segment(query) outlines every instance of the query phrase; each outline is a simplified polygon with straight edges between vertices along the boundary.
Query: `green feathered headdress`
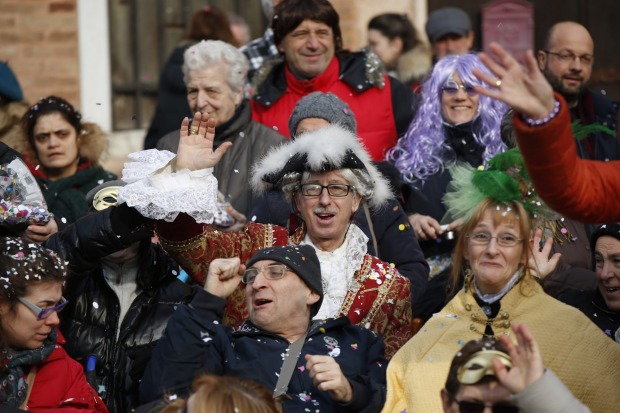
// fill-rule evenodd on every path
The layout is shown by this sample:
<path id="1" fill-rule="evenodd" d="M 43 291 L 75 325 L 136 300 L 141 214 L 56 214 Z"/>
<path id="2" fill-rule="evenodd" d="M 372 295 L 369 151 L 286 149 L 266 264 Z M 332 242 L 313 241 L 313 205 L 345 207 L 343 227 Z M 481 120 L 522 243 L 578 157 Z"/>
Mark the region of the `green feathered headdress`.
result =
<path id="1" fill-rule="evenodd" d="M 458 163 L 448 168 L 452 178 L 443 200 L 448 209 L 448 214 L 451 221 L 458 219 L 469 220 L 477 207 L 484 199 L 491 199 L 496 202 L 501 203 L 520 202 L 534 219 L 543 216 L 550 219 L 555 215 L 537 196 L 526 169 L 523 157 L 518 148 L 514 148 L 494 156 L 489 162 L 486 169 L 475 169 L 468 164 Z"/>

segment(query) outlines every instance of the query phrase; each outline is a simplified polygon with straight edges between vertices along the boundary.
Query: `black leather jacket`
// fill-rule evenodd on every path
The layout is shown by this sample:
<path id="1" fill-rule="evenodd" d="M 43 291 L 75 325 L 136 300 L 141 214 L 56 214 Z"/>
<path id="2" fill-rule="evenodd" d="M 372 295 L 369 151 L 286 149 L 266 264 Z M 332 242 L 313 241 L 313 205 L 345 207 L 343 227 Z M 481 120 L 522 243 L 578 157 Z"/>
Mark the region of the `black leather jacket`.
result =
<path id="1" fill-rule="evenodd" d="M 196 290 L 176 279 L 179 266 L 157 245 L 152 244 L 147 232 L 142 232 L 137 225 L 145 220 L 132 216 L 136 214 L 129 207 L 119 207 L 86 216 L 49 239 L 46 246 L 59 252 L 64 259 L 70 261 L 70 276 L 65 288 L 65 296 L 70 302 L 61 314 L 60 328 L 67 341 L 65 349 L 71 356 L 85 365 L 89 355 L 94 354 L 97 360 L 96 371 L 98 390 L 102 395 L 110 412 L 126 413 L 137 405 L 139 384 L 154 347 L 163 334 L 169 318 L 180 304 L 191 302 Z M 104 278 L 101 267 L 101 258 L 113 252 L 124 248 L 141 237 L 139 255 L 139 268 L 137 278 L 137 295 L 124 318 L 117 338 L 120 309 L 119 300 Z M 124 213 L 120 214 L 118 209 L 122 209 Z M 119 222 L 120 217 L 126 222 Z"/>

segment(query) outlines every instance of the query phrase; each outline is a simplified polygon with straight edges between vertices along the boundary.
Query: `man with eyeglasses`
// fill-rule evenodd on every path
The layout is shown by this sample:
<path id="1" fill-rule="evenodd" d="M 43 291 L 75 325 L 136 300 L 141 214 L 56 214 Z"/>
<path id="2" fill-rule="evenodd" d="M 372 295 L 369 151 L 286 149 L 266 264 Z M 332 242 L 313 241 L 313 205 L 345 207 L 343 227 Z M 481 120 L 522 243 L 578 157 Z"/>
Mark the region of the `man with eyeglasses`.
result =
<path id="1" fill-rule="evenodd" d="M 453 358 L 445 386 L 441 391 L 441 395 L 444 413 L 559 413 L 564 412 L 579 413 L 590 412 L 589 408 L 582 404 L 566 387 L 551 370 L 544 368 L 543 361 L 536 342 L 525 325 L 516 323 L 512 326 L 518 343 L 513 344 L 507 336 L 487 337 L 467 342 Z"/>
<path id="2" fill-rule="evenodd" d="M 593 41 L 587 29 L 576 22 L 566 21 L 553 25 L 548 32 L 544 46 L 537 54 L 538 66 L 555 91 L 564 97 L 570 109 L 572 121 L 578 120 L 585 125 L 597 123 L 616 131 L 618 117 L 618 106 L 601 94 L 590 90 L 587 86 L 591 76 L 594 62 L 594 46 Z M 576 142 L 579 155 L 582 159 L 592 159 L 606 161 L 620 159 L 620 147 L 615 136 L 611 136 L 603 132 L 592 132 L 585 138 Z"/>
<path id="3" fill-rule="evenodd" d="M 367 253 L 384 261 L 394 264 L 399 273 L 410 280 L 412 306 L 422 297 L 428 281 L 429 267 L 427 263 L 406 215 L 397 197 L 393 196 L 386 200 L 386 205 L 380 208 L 371 208 L 364 204 L 354 213 L 353 222 L 368 236 Z M 289 120 L 289 128 L 292 140 L 301 134 L 319 129 L 330 124 L 337 124 L 357 134 L 357 121 L 349 105 L 330 92 L 314 92 L 303 97 L 297 102 Z M 293 210 L 291 204 L 280 190 L 273 190 L 254 198 L 252 210 L 249 215 L 255 222 L 287 226 Z M 389 178 L 393 186 L 399 186 L 398 172 L 390 162 L 374 163 L 383 175 Z"/>
<path id="4" fill-rule="evenodd" d="M 121 189 L 121 197 L 145 216 L 159 219 L 156 226 L 160 241 L 164 247 L 198 283 L 203 284 L 211 262 L 215 258 L 240 257 L 243 263 L 257 250 L 275 245 L 308 244 L 315 248 L 320 260 L 325 298 L 315 319 L 331 318 L 346 315 L 353 323 L 367 328 L 383 336 L 386 344 L 386 354 L 389 359 L 412 335 L 410 287 L 408 279 L 399 274 L 392 264 L 367 254 L 367 237 L 351 220 L 364 201 L 372 207 L 381 207 L 392 194 L 388 182 L 371 162 L 369 155 L 353 133 L 339 126 L 331 125 L 302 135 L 273 150 L 253 167 L 252 185 L 258 193 L 274 189 L 282 191 L 291 203 L 295 214 L 290 219 L 298 223 L 288 228 L 249 221 L 241 231 L 221 232 L 208 223 L 213 216 L 213 178 L 208 169 L 215 165 L 226 147 L 212 148 L 213 130 L 207 127 L 206 116 L 198 114 L 199 130 L 197 134 L 188 134 L 188 121 L 182 129 L 180 144 L 174 164 L 140 163 L 129 164 L 127 170 L 156 171 L 146 179 L 139 179 Z M 224 319 L 227 324 L 237 326 L 244 320 L 246 311 L 243 288 L 239 288 L 229 299 Z M 188 211 L 194 204 L 199 211 Z M 187 180 L 179 178 L 188 171 Z M 190 214 L 179 214 L 179 210 Z"/>
<path id="5" fill-rule="evenodd" d="M 385 374 L 387 363 L 383 356 L 384 348 L 382 339 L 368 330 L 351 324 L 347 317 L 313 321 L 324 298 L 320 263 L 314 248 L 308 245 L 292 245 L 267 248 L 259 251 L 242 266 L 238 258 L 214 260 L 209 268 L 203 293 L 209 299 L 180 306 L 169 322 L 165 336 L 156 347 L 141 384 L 141 401 L 148 402 L 175 393 L 183 396 L 187 394 L 197 373 L 228 375 L 254 380 L 274 392 L 274 398 L 281 398 L 285 412 L 380 412 L 385 400 Z M 249 316 L 237 330 L 221 324 L 227 297 L 235 291 L 240 281 L 244 286 Z M 347 189 L 332 187 L 337 192 Z"/>

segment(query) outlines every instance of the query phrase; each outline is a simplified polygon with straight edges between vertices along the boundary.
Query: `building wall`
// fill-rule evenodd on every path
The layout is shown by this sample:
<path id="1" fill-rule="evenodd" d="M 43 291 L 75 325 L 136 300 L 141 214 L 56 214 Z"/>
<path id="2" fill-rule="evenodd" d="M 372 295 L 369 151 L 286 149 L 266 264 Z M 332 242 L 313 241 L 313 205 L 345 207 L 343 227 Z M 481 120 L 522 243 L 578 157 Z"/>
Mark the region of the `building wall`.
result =
<path id="1" fill-rule="evenodd" d="M 0 0 L 0 59 L 7 61 L 15 73 L 22 87 L 26 100 L 32 103 L 42 97 L 54 94 L 61 96 L 79 107 L 80 97 L 79 73 L 78 28 L 76 0 Z"/>

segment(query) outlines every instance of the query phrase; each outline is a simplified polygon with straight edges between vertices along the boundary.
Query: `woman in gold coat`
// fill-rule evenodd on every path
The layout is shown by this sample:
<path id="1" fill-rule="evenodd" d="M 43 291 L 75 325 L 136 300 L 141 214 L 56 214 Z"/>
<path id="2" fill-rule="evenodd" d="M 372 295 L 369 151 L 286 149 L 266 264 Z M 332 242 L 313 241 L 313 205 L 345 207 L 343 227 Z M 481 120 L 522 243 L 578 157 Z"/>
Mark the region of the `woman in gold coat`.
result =
<path id="1" fill-rule="evenodd" d="M 534 253 L 531 246 L 536 245 L 540 259 L 540 233 L 534 234 L 536 218 L 546 216 L 544 206 L 536 196 L 530 184 L 520 153 L 513 150 L 495 157 L 484 172 L 463 166 L 451 173 L 455 178 L 445 199 L 454 218 L 461 218 L 463 222 L 453 259 L 453 277 L 455 282 L 464 275 L 464 285 L 454 298 L 421 329 L 392 359 L 388 368 L 388 392 L 384 412 L 442 412 L 440 391 L 446 378 L 452 357 L 466 342 L 486 336 L 507 335 L 514 339 L 510 326 L 513 322 L 526 323 L 538 343 L 546 366 L 552 369 L 574 394 L 595 413 L 615 412 L 620 404 L 620 346 L 610 340 L 583 314 L 545 294 L 527 264 Z M 542 274 L 548 269 L 539 269 Z"/>

